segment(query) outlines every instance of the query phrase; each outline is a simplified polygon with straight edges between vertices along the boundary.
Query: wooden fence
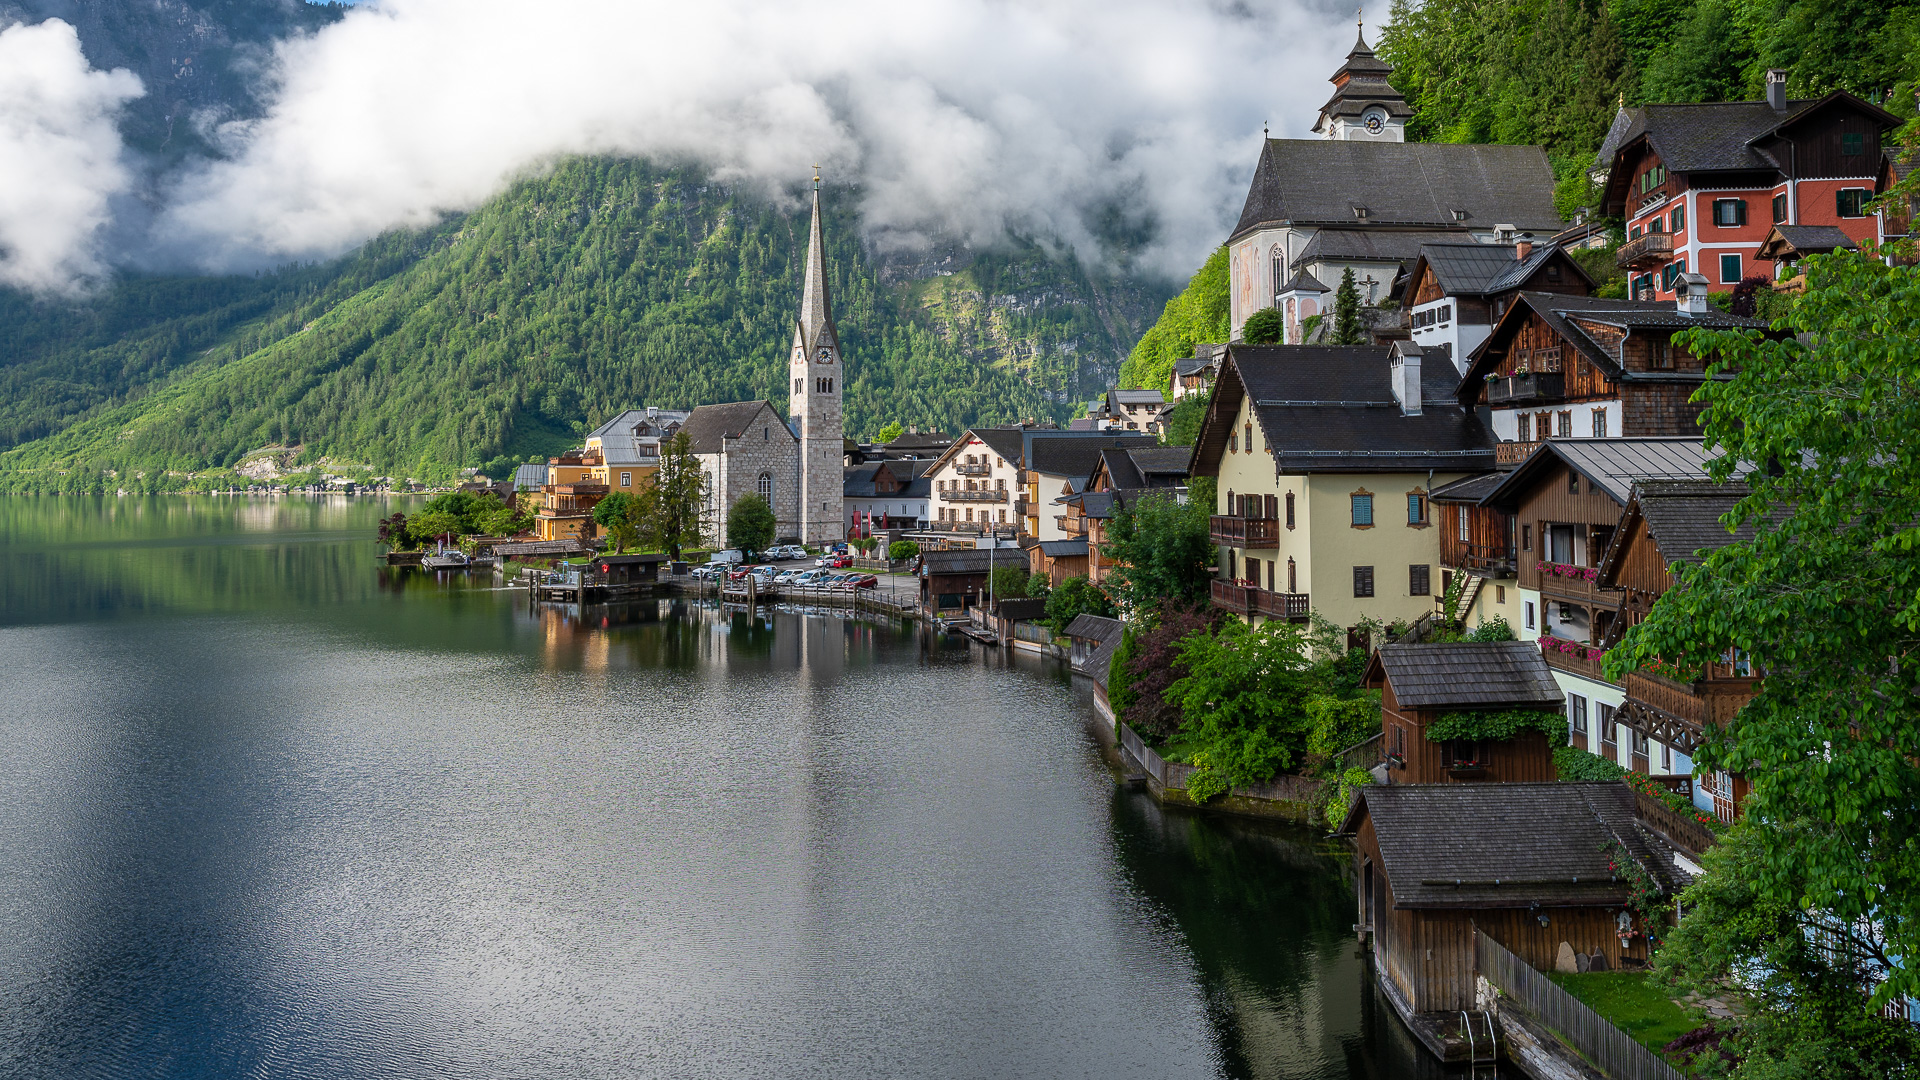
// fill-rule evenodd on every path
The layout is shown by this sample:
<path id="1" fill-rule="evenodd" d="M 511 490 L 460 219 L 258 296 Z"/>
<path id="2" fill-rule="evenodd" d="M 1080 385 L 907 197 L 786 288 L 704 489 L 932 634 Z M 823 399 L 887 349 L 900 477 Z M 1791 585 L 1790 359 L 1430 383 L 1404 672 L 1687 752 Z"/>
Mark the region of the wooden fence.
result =
<path id="1" fill-rule="evenodd" d="M 1613 1080 L 1684 1080 L 1684 1076 L 1665 1061 L 1484 933 L 1475 931 L 1475 955 L 1477 971 L 1504 994 L 1501 1008 L 1515 1007 L 1548 1027 Z"/>

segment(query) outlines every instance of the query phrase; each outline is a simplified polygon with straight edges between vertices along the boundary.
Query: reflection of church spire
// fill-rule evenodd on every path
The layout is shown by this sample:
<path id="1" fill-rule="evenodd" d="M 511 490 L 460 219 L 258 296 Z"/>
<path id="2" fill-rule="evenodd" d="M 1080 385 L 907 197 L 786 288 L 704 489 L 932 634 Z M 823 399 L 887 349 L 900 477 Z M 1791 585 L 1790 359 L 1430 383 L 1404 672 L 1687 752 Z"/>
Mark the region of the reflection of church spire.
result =
<path id="1" fill-rule="evenodd" d="M 837 333 L 833 320 L 828 283 L 825 270 L 820 179 L 816 165 L 809 243 L 804 272 L 804 282 L 799 314 L 799 345 L 810 354 L 823 345 L 838 353 Z"/>

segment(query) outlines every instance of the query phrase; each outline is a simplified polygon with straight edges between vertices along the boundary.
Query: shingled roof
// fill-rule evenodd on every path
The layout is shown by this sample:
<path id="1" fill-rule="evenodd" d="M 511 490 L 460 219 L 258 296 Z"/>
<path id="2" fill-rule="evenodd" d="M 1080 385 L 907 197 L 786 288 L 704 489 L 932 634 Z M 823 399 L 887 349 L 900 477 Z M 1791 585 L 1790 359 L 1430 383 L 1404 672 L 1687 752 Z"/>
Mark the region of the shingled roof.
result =
<path id="1" fill-rule="evenodd" d="M 1683 329 L 1696 327 L 1768 330 L 1767 320 L 1732 315 L 1710 305 L 1705 313 L 1682 313 L 1675 303 L 1589 297 L 1525 291 L 1514 294 L 1514 300 L 1489 334 L 1471 353 L 1469 367 L 1453 391 L 1463 403 L 1477 404 L 1485 377 L 1497 368 L 1508 344 L 1524 324 L 1529 311 L 1615 381 L 1670 381 L 1677 376 L 1669 372 L 1650 373 L 1627 370 L 1614 350 L 1618 345 L 1607 346 L 1586 331 L 1582 324 L 1629 329 Z"/>
<path id="2" fill-rule="evenodd" d="M 1382 645 L 1370 662 L 1366 680 L 1372 686 L 1382 677 L 1392 685 L 1394 698 L 1400 705 L 1415 708 L 1560 708 L 1565 698 L 1536 643 L 1519 641 L 1406 644 Z"/>
<path id="3" fill-rule="evenodd" d="M 1435 487 L 1429 494 L 1429 500 L 1435 502 L 1476 504 L 1497 487 L 1505 477 L 1505 472 L 1491 472 L 1468 477 Z"/>
<path id="4" fill-rule="evenodd" d="M 1617 842 L 1670 889 L 1682 883 L 1668 855 L 1635 823 L 1635 795 L 1621 782 L 1380 785 L 1363 787 L 1339 832 L 1354 836 L 1365 821 L 1371 821 L 1396 909 L 1475 909 L 1620 906 L 1629 894 L 1626 885 L 1609 866 L 1608 841 Z"/>
<path id="5" fill-rule="evenodd" d="M 680 431 L 691 439 L 693 453 L 699 454 L 715 454 L 723 452 L 725 439 L 743 437 L 750 427 L 757 425 L 772 430 L 779 430 L 786 439 L 797 441 L 797 437 L 766 399 L 722 404 L 702 405 L 691 411 Z"/>
<path id="6" fill-rule="evenodd" d="M 1813 254 L 1824 254 L 1839 250 L 1857 250 L 1857 244 L 1836 225 L 1796 225 L 1776 224 L 1762 242 L 1757 252 L 1758 257 L 1770 261 L 1789 260 Z"/>
<path id="7" fill-rule="evenodd" d="M 1548 439 L 1481 501 L 1484 505 L 1512 507 L 1539 480 L 1542 472 L 1563 464 L 1583 476 L 1623 507 L 1627 505 L 1635 483 L 1653 480 L 1706 480 L 1705 463 L 1708 457 L 1703 439 L 1672 437 L 1627 437 L 1598 439 Z"/>
<path id="8" fill-rule="evenodd" d="M 1721 520 L 1751 493 L 1745 482 L 1716 483 L 1703 479 L 1687 480 L 1648 480 L 1637 483 L 1625 512 L 1600 563 L 1599 585 L 1606 588 L 1616 584 L 1627 546 L 1633 542 L 1637 522 L 1644 521 L 1648 535 L 1667 564 L 1697 559 L 1733 542 L 1753 539 L 1756 531 L 1752 521 L 1730 531 Z M 1777 509 L 1767 517 L 1776 523 L 1786 516 L 1785 509 Z"/>
<path id="9" fill-rule="evenodd" d="M 1229 242 L 1262 227 L 1274 225 L 1351 225 L 1360 220 L 1379 226 L 1421 226 L 1457 233 L 1504 224 L 1549 235 L 1564 225 L 1553 204 L 1554 174 L 1542 148 L 1530 146 L 1268 139 L 1263 147 L 1242 213 Z M 1356 212 L 1356 206 L 1367 211 L 1363 220 Z"/>
<path id="10" fill-rule="evenodd" d="M 1296 270 L 1317 261 L 1392 261 L 1411 266 L 1424 246 L 1461 239 L 1461 233 L 1440 231 L 1388 232 L 1348 226 L 1323 228 L 1317 231 L 1289 265 Z M 1510 263 L 1512 248 L 1475 244 L 1506 252 Z"/>
<path id="11" fill-rule="evenodd" d="M 1158 446 L 1158 438 L 1152 435 L 1120 433 L 1099 437 L 1062 433 L 1057 433 L 1060 437 L 1031 439 L 1032 459 L 1024 464 L 1028 470 L 1049 476 L 1061 476 L 1085 479 L 1091 475 L 1105 450 L 1129 447 L 1150 448 Z"/>
<path id="12" fill-rule="evenodd" d="M 1422 245 L 1410 279 L 1418 281 L 1422 262 L 1431 269 L 1445 294 L 1452 296 L 1482 296 L 1519 289 L 1562 250 L 1552 242 L 1536 245 L 1525 260 L 1515 258 L 1515 248 L 1509 245 L 1449 242 Z M 1562 265 L 1569 266 L 1591 287 L 1594 283 L 1576 261 L 1567 258 Z"/>
<path id="13" fill-rule="evenodd" d="M 1391 390 L 1388 346 L 1234 346 L 1230 349 L 1194 450 L 1191 475 L 1216 475 L 1240 402 L 1251 397 L 1264 442 L 1281 471 L 1295 473 L 1330 472 L 1384 472 L 1418 470 L 1477 471 L 1493 468 L 1495 440 L 1475 412 L 1452 399 L 1457 378 L 1452 364 L 1422 361 L 1422 413 L 1407 416 Z"/>

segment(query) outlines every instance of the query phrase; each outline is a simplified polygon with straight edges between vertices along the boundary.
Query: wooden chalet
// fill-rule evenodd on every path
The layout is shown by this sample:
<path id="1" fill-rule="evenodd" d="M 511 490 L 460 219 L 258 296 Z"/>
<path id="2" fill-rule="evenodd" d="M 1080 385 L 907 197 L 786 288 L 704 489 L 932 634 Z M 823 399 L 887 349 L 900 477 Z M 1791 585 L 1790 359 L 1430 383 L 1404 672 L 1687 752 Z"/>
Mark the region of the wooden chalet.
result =
<path id="1" fill-rule="evenodd" d="M 1556 776 L 1552 754 L 1553 744 L 1541 730 L 1526 731 L 1508 740 L 1434 740 L 1428 729 L 1442 718 L 1467 712 L 1525 709 L 1562 711 L 1565 699 L 1536 645 L 1527 641 L 1387 644 L 1374 653 L 1362 681 L 1367 687 L 1381 690 L 1382 742 L 1388 763 L 1387 782 L 1398 784 L 1552 781 Z"/>
<path id="2" fill-rule="evenodd" d="M 953 550 L 923 552 L 919 571 L 922 601 L 931 609 L 951 609 L 954 615 L 960 614 L 974 597 L 987 591 L 991 567 L 1027 568 L 1027 554 L 1015 548 L 964 548 Z"/>
<path id="3" fill-rule="evenodd" d="M 1597 585 L 1618 595 L 1618 616 L 1602 643 L 1610 647 L 1630 627 L 1644 619 L 1660 596 L 1674 584 L 1673 567 L 1678 562 L 1693 560 L 1734 541 L 1752 537 L 1751 526 L 1730 532 L 1721 520 L 1748 492 L 1743 483 L 1719 484 L 1705 481 L 1644 481 L 1637 484 L 1613 538 L 1599 562 Z M 1695 671 L 1639 669 L 1624 676 L 1625 701 L 1613 715 L 1616 721 L 1691 758 L 1709 728 L 1723 725 L 1756 694 L 1760 674 L 1750 657 L 1730 656 Z M 1694 804 L 1724 821 L 1733 820 L 1750 787 L 1745 776 L 1718 772 L 1698 774 Z"/>
<path id="4" fill-rule="evenodd" d="M 1358 929 L 1371 943 L 1375 972 L 1386 995 L 1422 1042 L 1446 1059 L 1441 1034 L 1457 1023 L 1462 1012 L 1476 1010 L 1474 932 L 1486 933 L 1535 969 L 1610 970 L 1643 966 L 1648 958 L 1645 930 L 1624 907 L 1630 890 L 1612 861 L 1622 851 L 1671 892 L 1686 882 L 1669 848 L 1635 821 L 1635 796 L 1623 783 L 1547 783 L 1394 785 L 1362 787 L 1338 832 L 1356 843 Z"/>
<path id="5" fill-rule="evenodd" d="M 1104 531 L 1115 509 L 1134 499 L 1153 494 L 1178 499 L 1188 477 L 1189 452 L 1186 447 L 1109 447 L 1101 450 L 1089 475 L 1083 481 L 1069 486 L 1056 502 L 1063 511 L 1055 519 L 1068 544 L 1037 545 L 1034 571 L 1047 574 L 1056 586 L 1070 576 L 1085 576 L 1096 583 L 1104 579 L 1106 568 L 1100 563 L 1099 546 L 1105 540 Z"/>
<path id="6" fill-rule="evenodd" d="M 1442 355 L 1463 370 L 1468 357 L 1489 334 L 1494 323 L 1521 291 L 1587 296 L 1594 285 L 1584 270 L 1555 243 L 1535 244 L 1529 235 L 1512 244 L 1434 243 L 1422 245 L 1406 281 L 1409 332 L 1415 344 L 1430 356 Z"/>

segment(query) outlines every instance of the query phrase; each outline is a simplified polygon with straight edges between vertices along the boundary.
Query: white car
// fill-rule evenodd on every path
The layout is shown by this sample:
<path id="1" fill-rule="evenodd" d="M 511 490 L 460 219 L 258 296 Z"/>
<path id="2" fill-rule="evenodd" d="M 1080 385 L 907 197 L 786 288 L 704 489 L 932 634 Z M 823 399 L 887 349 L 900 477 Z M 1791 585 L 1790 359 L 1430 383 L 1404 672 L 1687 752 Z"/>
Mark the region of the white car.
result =
<path id="1" fill-rule="evenodd" d="M 802 575 L 803 571 L 796 569 L 790 569 L 778 573 L 773 579 L 773 583 L 778 584 L 789 584 L 793 583 Z"/>
<path id="2" fill-rule="evenodd" d="M 727 565 L 737 565 L 745 561 L 744 553 L 737 549 L 728 549 L 712 553 L 708 564 Z"/>

